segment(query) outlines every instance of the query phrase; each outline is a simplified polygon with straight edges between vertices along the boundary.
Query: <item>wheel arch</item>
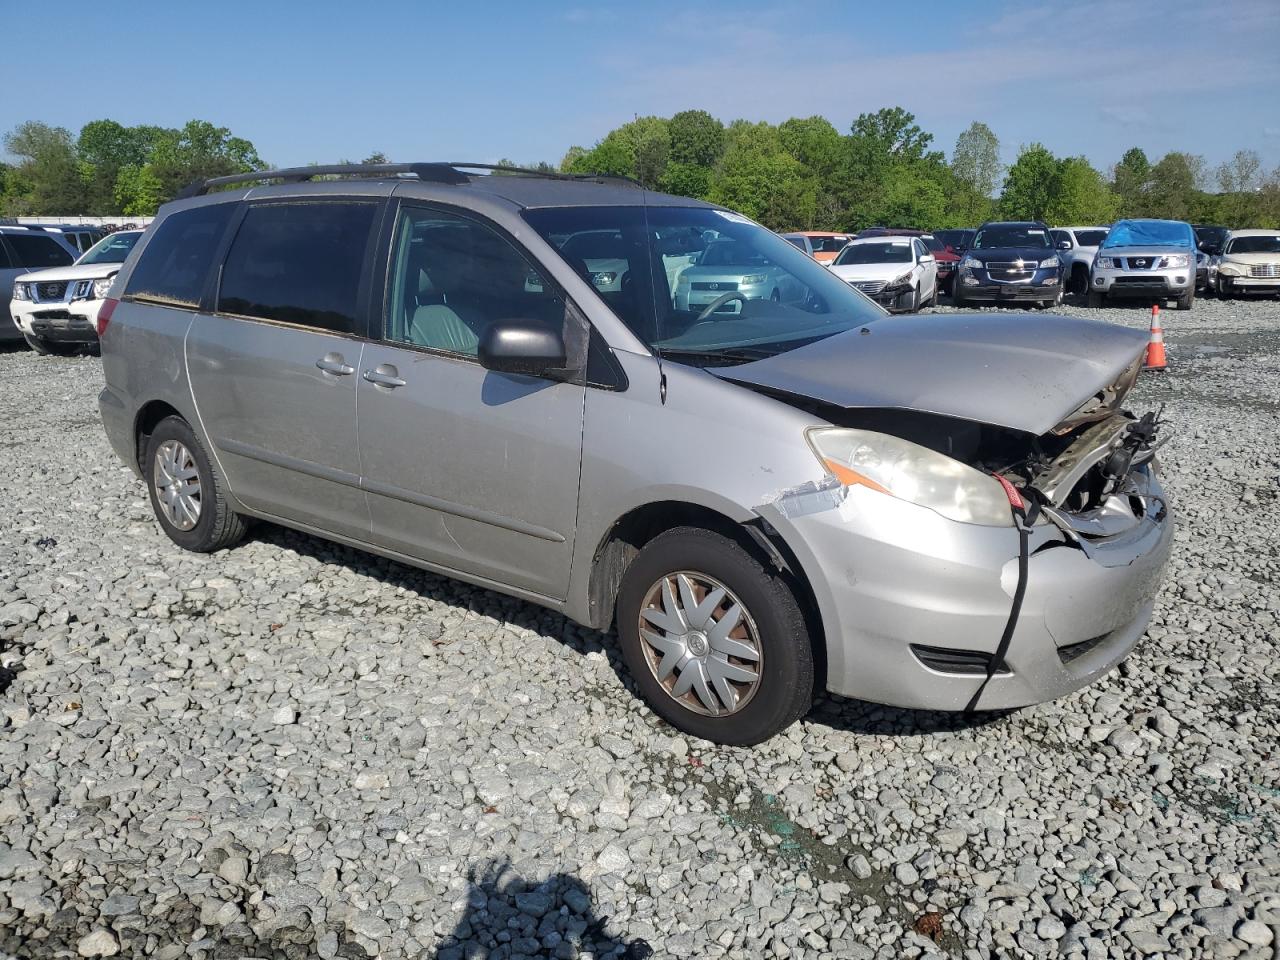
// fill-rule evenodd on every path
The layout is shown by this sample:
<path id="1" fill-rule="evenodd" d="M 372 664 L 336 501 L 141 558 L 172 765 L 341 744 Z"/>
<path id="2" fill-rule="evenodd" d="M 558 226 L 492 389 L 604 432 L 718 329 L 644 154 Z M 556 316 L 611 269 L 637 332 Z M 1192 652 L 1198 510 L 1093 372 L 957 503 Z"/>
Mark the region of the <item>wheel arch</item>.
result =
<path id="1" fill-rule="evenodd" d="M 190 423 L 185 415 L 170 404 L 162 400 L 150 400 L 142 406 L 135 417 L 133 433 L 134 457 L 139 469 L 145 472 L 144 458 L 147 442 L 156 426 L 165 419 L 171 416 L 176 416 Z"/>
<path id="2" fill-rule="evenodd" d="M 623 577 L 631 562 L 645 545 L 664 532 L 683 526 L 713 531 L 735 542 L 767 568 L 777 572 L 791 590 L 806 621 L 813 650 L 816 689 L 825 689 L 827 660 L 825 634 L 817 598 L 800 562 L 783 538 L 765 519 L 753 514 L 748 519 L 736 519 L 708 505 L 684 500 L 657 500 L 633 507 L 617 519 L 602 536 L 592 556 L 587 597 L 589 624 L 596 629 L 607 630 L 614 624 L 616 598 Z"/>

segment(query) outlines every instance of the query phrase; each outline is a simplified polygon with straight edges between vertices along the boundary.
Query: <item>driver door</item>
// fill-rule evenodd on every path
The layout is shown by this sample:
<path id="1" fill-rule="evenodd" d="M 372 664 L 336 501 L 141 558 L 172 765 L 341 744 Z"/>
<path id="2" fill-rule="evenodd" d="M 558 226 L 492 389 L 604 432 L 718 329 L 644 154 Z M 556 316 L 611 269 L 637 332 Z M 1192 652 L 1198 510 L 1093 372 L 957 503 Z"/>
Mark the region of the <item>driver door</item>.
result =
<path id="1" fill-rule="evenodd" d="M 374 543 L 434 565 L 556 600 L 565 597 L 576 528 L 585 388 L 582 382 L 562 382 L 485 370 L 477 359 L 479 337 L 494 320 L 522 319 L 564 327 L 566 300 L 528 256 L 494 226 L 459 209 L 404 204 L 395 219 L 382 331 L 364 350 L 357 390 L 358 441 Z"/>

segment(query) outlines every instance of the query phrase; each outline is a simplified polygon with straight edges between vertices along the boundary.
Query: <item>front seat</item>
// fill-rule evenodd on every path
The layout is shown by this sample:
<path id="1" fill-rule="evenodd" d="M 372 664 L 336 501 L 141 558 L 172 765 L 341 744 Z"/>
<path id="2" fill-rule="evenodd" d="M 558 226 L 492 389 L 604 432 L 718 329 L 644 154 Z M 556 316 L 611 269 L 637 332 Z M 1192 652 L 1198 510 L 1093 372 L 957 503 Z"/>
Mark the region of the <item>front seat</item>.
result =
<path id="1" fill-rule="evenodd" d="M 410 325 L 409 336 L 411 343 L 472 356 L 478 353 L 478 335 L 452 308 L 444 304 L 429 304 L 415 308 Z"/>

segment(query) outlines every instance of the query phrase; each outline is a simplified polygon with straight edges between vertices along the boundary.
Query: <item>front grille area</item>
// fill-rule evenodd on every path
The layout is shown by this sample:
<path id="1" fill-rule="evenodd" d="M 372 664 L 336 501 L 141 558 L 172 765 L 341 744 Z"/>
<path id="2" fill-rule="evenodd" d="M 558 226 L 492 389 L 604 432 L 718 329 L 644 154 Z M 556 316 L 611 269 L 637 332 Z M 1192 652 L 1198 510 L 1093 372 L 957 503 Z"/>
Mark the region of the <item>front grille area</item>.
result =
<path id="1" fill-rule="evenodd" d="M 990 278 L 997 281 L 1016 282 L 1030 280 L 1034 275 L 1036 268 L 1036 263 L 1016 262 L 987 262 L 985 266 Z"/>
<path id="2" fill-rule="evenodd" d="M 1136 287 L 1149 287 L 1155 289 L 1164 289 L 1168 286 L 1165 280 L 1162 276 L 1152 277 L 1125 277 L 1116 277 L 1113 281 L 1113 285 L 1120 285 Z"/>
<path id="3" fill-rule="evenodd" d="M 942 673 L 985 676 L 990 668 L 992 660 L 992 654 L 981 651 L 955 648 L 946 648 L 915 644 L 911 644 L 910 649 L 917 659 L 926 667 Z M 1011 672 L 1006 664 L 1000 663 L 994 671 L 994 675 L 1007 675 Z"/>
<path id="4" fill-rule="evenodd" d="M 869 296 L 875 296 L 882 292 L 886 285 L 886 281 L 852 281 L 851 286 Z"/>
<path id="5" fill-rule="evenodd" d="M 40 301 L 61 301 L 65 296 L 67 286 L 67 282 L 41 282 L 35 284 L 36 295 L 36 299 Z"/>
<path id="6" fill-rule="evenodd" d="M 1249 274 L 1251 278 L 1280 278 L 1280 264 L 1265 264 L 1261 265 L 1251 265 Z"/>
<path id="7" fill-rule="evenodd" d="M 1129 270 L 1147 270 L 1156 269 L 1162 257 L 1154 256 L 1145 256 L 1143 257 L 1130 257 L 1125 260 Z"/>
<path id="8" fill-rule="evenodd" d="M 738 288 L 738 283 L 729 281 L 721 282 L 698 282 L 696 281 L 691 284 L 691 289 L 699 291 L 716 291 L 725 292 L 736 291 Z"/>

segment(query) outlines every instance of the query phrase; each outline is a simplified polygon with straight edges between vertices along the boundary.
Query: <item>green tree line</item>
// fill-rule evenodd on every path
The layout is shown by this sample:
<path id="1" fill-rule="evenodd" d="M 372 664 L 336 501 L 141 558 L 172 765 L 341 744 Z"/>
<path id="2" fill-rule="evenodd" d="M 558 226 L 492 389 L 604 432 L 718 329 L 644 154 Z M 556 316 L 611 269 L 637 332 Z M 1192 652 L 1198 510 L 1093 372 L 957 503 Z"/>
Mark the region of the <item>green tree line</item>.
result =
<path id="1" fill-rule="evenodd" d="M 703 110 L 684 111 L 669 118 L 641 117 L 619 126 L 590 148 L 571 147 L 559 166 L 567 172 L 621 174 L 657 189 L 717 202 L 742 211 L 774 229 L 853 230 L 875 225 L 923 228 L 974 226 L 988 218 L 1039 219 L 1062 225 L 1108 223 L 1120 217 L 1160 217 L 1241 227 L 1280 227 L 1280 168 L 1266 174 L 1257 154 L 1244 150 L 1212 170 L 1198 155 L 1172 151 L 1153 163 L 1139 146 L 1128 150 L 1109 172 L 1098 171 L 1084 156 L 1058 157 L 1039 142 L 1022 146 L 1012 166 L 1001 165 L 999 139 L 986 123 L 975 122 L 959 136 L 949 160 L 908 111 L 895 107 L 859 115 L 844 134 L 822 117 L 794 118 L 777 125 L 738 119 L 726 125 Z"/>
<path id="2" fill-rule="evenodd" d="M 179 129 L 145 125 L 127 127 L 107 118 L 86 123 L 75 137 L 65 128 L 34 121 L 22 123 L 3 137 L 5 152 L 17 162 L 0 165 L 0 216 L 43 215 L 143 216 L 153 214 L 161 203 L 173 198 L 180 189 L 195 180 L 262 168 L 263 164 L 252 143 L 208 122 L 193 119 Z"/>
<path id="3" fill-rule="evenodd" d="M 686 110 L 670 117 L 644 116 L 618 126 L 590 148 L 571 146 L 559 164 L 525 164 L 539 169 L 629 176 L 650 188 L 713 201 L 742 211 L 774 229 L 852 230 L 874 225 L 932 228 L 973 226 L 989 218 L 1042 219 L 1058 225 L 1104 223 L 1126 216 L 1162 217 L 1237 227 L 1280 227 L 1280 168 L 1266 172 L 1257 153 L 1242 151 L 1212 169 L 1200 155 L 1172 151 L 1154 161 L 1137 145 L 1104 173 L 1082 156 L 1058 157 L 1040 143 L 1022 145 L 1012 166 L 1003 167 L 999 139 L 987 124 L 976 121 L 959 136 L 949 158 L 907 110 L 895 107 L 859 115 L 844 134 L 823 117 L 793 118 L 779 124 L 741 119 L 725 124 L 704 110 Z M 0 215 L 148 215 L 191 181 L 264 167 L 252 143 L 208 122 L 194 119 L 179 129 L 143 125 L 128 127 L 107 119 L 87 123 L 77 134 L 36 121 L 21 124 L 2 139 L 13 164 L 0 164 Z M 386 161 L 375 152 L 364 163 Z"/>

